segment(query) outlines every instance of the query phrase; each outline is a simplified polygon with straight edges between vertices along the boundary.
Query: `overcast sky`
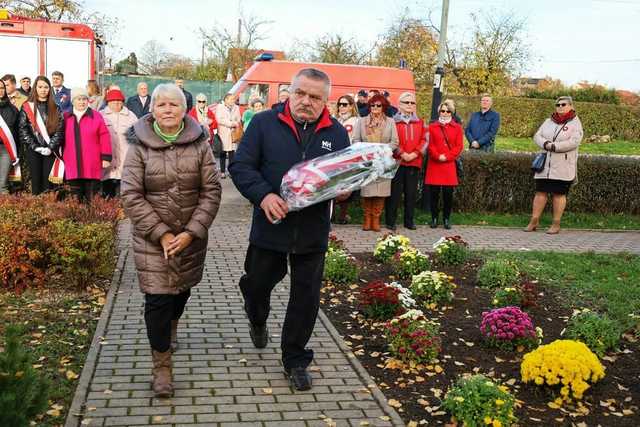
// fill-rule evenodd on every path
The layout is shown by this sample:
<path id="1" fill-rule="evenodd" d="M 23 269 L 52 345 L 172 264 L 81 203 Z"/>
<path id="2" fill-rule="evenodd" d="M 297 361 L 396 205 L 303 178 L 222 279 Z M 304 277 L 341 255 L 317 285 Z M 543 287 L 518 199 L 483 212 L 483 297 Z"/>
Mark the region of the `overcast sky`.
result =
<path id="1" fill-rule="evenodd" d="M 202 41 L 198 31 L 198 27 L 224 26 L 235 29 L 240 8 L 248 14 L 272 21 L 268 37 L 259 47 L 286 51 L 291 46 L 293 38 L 310 40 L 329 32 L 357 38 L 365 44 L 372 43 L 391 21 L 407 8 L 413 17 L 426 17 L 430 9 L 435 22 L 439 25 L 441 0 L 397 0 L 325 0 L 321 1 L 299 0 L 87 0 L 85 4 L 88 8 L 120 17 L 120 31 L 115 42 L 120 49 L 114 56 L 119 59 L 132 51 L 139 52 L 142 45 L 150 39 L 157 39 L 171 51 L 196 59 L 200 58 Z M 450 0 L 449 27 L 449 40 L 458 40 L 470 34 L 469 17 L 470 12 L 514 11 L 518 16 L 527 19 L 527 41 L 531 46 L 534 57 L 524 75 L 531 77 L 553 76 L 570 85 L 585 79 L 621 89 L 640 90 L 640 0 Z"/>

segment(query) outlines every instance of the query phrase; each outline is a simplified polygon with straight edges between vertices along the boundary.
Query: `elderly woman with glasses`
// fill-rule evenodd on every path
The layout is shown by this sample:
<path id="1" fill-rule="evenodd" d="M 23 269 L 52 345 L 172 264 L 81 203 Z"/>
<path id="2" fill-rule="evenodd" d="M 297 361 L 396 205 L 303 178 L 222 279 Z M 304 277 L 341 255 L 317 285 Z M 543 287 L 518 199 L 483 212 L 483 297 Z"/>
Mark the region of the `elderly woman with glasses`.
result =
<path id="1" fill-rule="evenodd" d="M 546 154 L 544 169 L 534 175 L 536 192 L 533 201 L 532 214 L 531 219 L 524 231 L 531 232 L 536 230 L 547 202 L 548 194 L 552 194 L 553 218 L 552 226 L 545 233 L 550 234 L 558 234 L 560 230 L 560 223 L 566 204 L 568 191 L 577 175 L 578 148 L 583 136 L 583 129 L 581 123 L 575 112 L 571 96 L 562 96 L 556 100 L 554 113 L 545 120 L 533 137 L 534 141 Z"/>
<path id="2" fill-rule="evenodd" d="M 160 84 L 152 92 L 150 105 L 151 113 L 138 120 L 127 134 L 129 145 L 122 178 L 122 200 L 124 209 L 132 224 L 134 258 L 141 290 L 144 294 L 144 316 L 152 357 L 152 389 L 155 396 L 165 398 L 173 395 L 172 372 L 172 350 L 177 350 L 177 335 L 178 323 L 190 295 L 190 289 L 202 280 L 208 240 L 208 231 L 217 213 L 221 198 L 221 185 L 208 140 L 208 132 L 203 126 L 187 114 L 187 102 L 183 91 L 175 84 Z"/>
<path id="3" fill-rule="evenodd" d="M 453 107 L 446 101 L 439 106 L 439 118 L 428 126 L 428 138 L 429 142 L 427 150 L 428 161 L 425 179 L 425 184 L 429 186 L 431 213 L 432 218 L 430 228 L 436 228 L 438 224 L 440 192 L 443 194 L 443 221 L 445 229 L 451 229 L 450 216 L 452 208 L 454 188 L 458 185 L 458 179 L 456 167 L 456 162 L 463 149 L 463 131 L 461 125 L 452 119 Z"/>
<path id="4" fill-rule="evenodd" d="M 360 142 L 379 143 L 390 144 L 394 152 L 398 147 L 398 136 L 395 121 L 385 114 L 390 104 L 384 96 L 378 93 L 369 99 L 369 115 L 358 120 L 353 131 L 352 142 Z M 381 179 L 361 189 L 361 194 L 364 213 L 363 230 L 380 231 L 380 217 L 384 207 L 385 199 L 391 195 L 391 180 L 387 179 Z"/>

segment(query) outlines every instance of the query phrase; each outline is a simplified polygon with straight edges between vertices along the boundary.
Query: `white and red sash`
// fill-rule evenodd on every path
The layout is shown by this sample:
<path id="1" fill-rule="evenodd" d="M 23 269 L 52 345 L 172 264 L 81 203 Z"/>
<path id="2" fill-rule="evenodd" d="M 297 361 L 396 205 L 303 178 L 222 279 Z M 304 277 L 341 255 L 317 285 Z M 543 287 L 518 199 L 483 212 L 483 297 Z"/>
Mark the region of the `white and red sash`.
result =
<path id="1" fill-rule="evenodd" d="M 35 131 L 41 135 L 48 146 L 50 143 L 50 138 L 45 124 L 39 111 L 35 107 L 33 102 L 26 102 L 22 105 Z M 49 181 L 55 184 L 62 184 L 64 177 L 64 163 L 54 150 L 51 150 L 56 158 L 53 166 L 49 175 Z"/>
<path id="2" fill-rule="evenodd" d="M 19 163 L 17 163 L 18 157 L 17 149 L 15 140 L 7 124 L 4 119 L 0 115 L 0 139 L 5 147 L 9 155 L 12 166 L 9 172 L 9 176 L 8 177 L 10 181 L 18 182 L 21 181 L 21 172 Z"/>

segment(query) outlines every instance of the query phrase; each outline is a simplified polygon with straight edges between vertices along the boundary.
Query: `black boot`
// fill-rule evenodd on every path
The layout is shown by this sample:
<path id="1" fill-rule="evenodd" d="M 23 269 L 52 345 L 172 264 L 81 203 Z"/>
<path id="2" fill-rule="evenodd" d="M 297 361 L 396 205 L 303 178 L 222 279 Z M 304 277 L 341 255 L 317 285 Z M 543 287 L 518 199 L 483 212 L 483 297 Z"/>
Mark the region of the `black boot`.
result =
<path id="1" fill-rule="evenodd" d="M 438 219 L 436 218 L 432 218 L 430 225 L 430 228 L 434 229 L 437 228 L 438 224 Z"/>
<path id="2" fill-rule="evenodd" d="M 266 325 L 257 326 L 259 325 L 254 325 L 250 323 L 250 336 L 253 343 L 256 348 L 266 348 L 268 341 L 268 329 Z"/>
<path id="3" fill-rule="evenodd" d="M 452 228 L 451 225 L 449 218 L 445 218 L 444 221 L 444 228 L 448 230 Z"/>
<path id="4" fill-rule="evenodd" d="M 290 383 L 295 389 L 299 391 L 303 391 L 311 389 L 312 385 L 312 379 L 305 367 L 292 367 L 294 368 L 286 369 L 285 371 Z"/>

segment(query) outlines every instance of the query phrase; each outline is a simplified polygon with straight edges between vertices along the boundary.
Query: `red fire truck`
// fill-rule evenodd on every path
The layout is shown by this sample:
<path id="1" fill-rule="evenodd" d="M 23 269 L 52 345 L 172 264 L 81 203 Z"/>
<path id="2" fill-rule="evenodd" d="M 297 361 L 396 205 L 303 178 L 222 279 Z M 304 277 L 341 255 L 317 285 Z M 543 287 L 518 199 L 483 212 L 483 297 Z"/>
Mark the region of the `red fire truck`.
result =
<path id="1" fill-rule="evenodd" d="M 45 75 L 50 78 L 52 72 L 56 70 L 61 71 L 65 77 L 65 86 L 70 87 L 78 86 L 85 87 L 88 79 L 95 79 L 100 81 L 104 64 L 104 50 L 102 42 L 96 37 L 92 29 L 83 24 L 53 22 L 42 19 L 32 19 L 11 14 L 5 10 L 0 10 L 0 52 L 3 52 L 3 62 L 0 66 L 0 76 L 9 73 L 15 75 L 18 80 L 24 77 L 31 77 L 32 81 L 38 75 Z"/>

